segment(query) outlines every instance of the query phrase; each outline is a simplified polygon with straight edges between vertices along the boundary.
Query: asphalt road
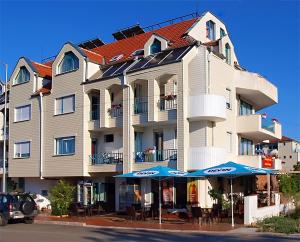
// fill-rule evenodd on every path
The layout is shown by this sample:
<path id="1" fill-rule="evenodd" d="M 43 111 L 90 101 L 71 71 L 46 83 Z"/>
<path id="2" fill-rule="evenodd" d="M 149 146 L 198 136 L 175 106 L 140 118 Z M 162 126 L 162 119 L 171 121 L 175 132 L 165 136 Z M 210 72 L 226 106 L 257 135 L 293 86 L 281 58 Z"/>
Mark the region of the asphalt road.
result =
<path id="1" fill-rule="evenodd" d="M 37 224 L 29 225 L 21 223 L 16 224 L 10 224 L 5 227 L 0 227 L 0 241 L 3 242 L 85 242 L 114 241 L 138 241 L 143 242 L 150 241 L 148 242 L 169 241 L 178 241 L 182 242 L 186 241 L 190 242 L 194 241 L 213 242 L 235 242 L 240 241 L 244 242 L 249 241 L 264 241 L 269 242 L 274 241 L 278 242 L 299 241 L 300 237 L 275 236 L 264 234 L 238 234 L 227 233 L 223 234 L 205 233 L 167 232 L 146 231 L 114 229 L 105 229 L 85 227 L 66 226 L 56 225 L 47 225 Z"/>

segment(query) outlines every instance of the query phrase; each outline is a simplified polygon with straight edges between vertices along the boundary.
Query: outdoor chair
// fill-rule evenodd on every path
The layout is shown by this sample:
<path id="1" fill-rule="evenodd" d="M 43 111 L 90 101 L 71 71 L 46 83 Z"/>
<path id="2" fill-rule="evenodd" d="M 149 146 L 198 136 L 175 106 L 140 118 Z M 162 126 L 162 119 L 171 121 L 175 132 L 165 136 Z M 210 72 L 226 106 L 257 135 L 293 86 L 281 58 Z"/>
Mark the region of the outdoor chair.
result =
<path id="1" fill-rule="evenodd" d="M 86 210 L 83 206 L 82 207 L 80 203 L 72 203 L 71 206 L 71 211 L 72 215 L 79 216 L 81 215 L 79 214 L 83 214 L 86 218 Z"/>
<path id="2" fill-rule="evenodd" d="M 141 212 L 137 212 L 134 206 L 131 206 L 127 208 L 127 213 L 129 217 L 130 220 L 132 221 L 141 220 L 142 217 L 140 216 L 142 215 Z"/>
<path id="3" fill-rule="evenodd" d="M 211 224 L 212 222 L 211 216 L 211 212 L 210 209 L 209 209 L 205 208 L 207 209 L 202 209 L 202 219 L 205 224 Z"/>
<path id="4" fill-rule="evenodd" d="M 213 204 L 213 207 L 211 213 L 210 212 L 212 222 L 219 222 L 220 220 L 220 214 L 221 208 L 220 204 Z"/>
<path id="5" fill-rule="evenodd" d="M 198 224 L 202 225 L 202 211 L 201 207 L 191 207 L 192 219 L 193 224 L 196 219 L 198 223 Z"/>
<path id="6" fill-rule="evenodd" d="M 100 202 L 96 202 L 91 208 L 91 212 L 92 216 L 93 214 L 100 215 L 103 211 L 104 213 L 104 211 L 103 207 L 102 207 Z"/>

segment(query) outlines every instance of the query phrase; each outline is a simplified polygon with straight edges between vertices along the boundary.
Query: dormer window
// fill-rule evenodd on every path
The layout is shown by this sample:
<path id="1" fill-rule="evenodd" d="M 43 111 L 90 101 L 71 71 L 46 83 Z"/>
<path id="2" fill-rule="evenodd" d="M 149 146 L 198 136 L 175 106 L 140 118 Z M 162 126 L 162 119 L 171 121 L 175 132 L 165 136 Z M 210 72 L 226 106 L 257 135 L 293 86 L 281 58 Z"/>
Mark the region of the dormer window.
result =
<path id="1" fill-rule="evenodd" d="M 154 39 L 154 40 L 150 47 L 150 54 L 155 54 L 161 52 L 161 41 L 157 40 L 159 39 Z"/>
<path id="2" fill-rule="evenodd" d="M 79 60 L 76 55 L 72 52 L 66 52 L 63 59 L 61 62 L 58 67 L 59 73 L 60 74 L 72 71 L 79 69 Z"/>
<path id="3" fill-rule="evenodd" d="M 123 59 L 123 54 L 119 54 L 121 55 L 117 55 L 111 58 L 109 62 L 114 62 L 120 60 L 122 57 Z"/>
<path id="4" fill-rule="evenodd" d="M 15 80 L 14 79 L 14 84 L 19 84 L 27 82 L 30 80 L 30 74 L 26 67 L 25 66 L 21 66 L 23 67 L 20 67 L 20 70 Z"/>
<path id="5" fill-rule="evenodd" d="M 229 44 L 227 43 L 225 46 L 225 52 L 226 62 L 227 64 L 231 64 L 231 48 Z"/>
<path id="6" fill-rule="evenodd" d="M 206 22 L 206 37 L 210 39 L 211 40 L 215 40 L 215 24 L 214 22 L 210 20 L 211 21 Z"/>

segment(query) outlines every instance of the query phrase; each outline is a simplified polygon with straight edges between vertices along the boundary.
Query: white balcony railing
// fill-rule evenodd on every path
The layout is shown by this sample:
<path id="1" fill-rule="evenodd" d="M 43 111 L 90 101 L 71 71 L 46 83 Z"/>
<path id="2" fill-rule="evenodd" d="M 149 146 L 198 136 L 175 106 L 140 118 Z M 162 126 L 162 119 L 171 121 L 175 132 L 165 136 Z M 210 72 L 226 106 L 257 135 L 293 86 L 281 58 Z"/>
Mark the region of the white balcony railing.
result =
<path id="1" fill-rule="evenodd" d="M 226 102 L 225 97 L 218 95 L 204 94 L 202 95 L 194 96 L 190 96 L 189 99 L 188 117 L 190 121 L 204 120 L 215 121 L 224 121 L 226 118 Z"/>

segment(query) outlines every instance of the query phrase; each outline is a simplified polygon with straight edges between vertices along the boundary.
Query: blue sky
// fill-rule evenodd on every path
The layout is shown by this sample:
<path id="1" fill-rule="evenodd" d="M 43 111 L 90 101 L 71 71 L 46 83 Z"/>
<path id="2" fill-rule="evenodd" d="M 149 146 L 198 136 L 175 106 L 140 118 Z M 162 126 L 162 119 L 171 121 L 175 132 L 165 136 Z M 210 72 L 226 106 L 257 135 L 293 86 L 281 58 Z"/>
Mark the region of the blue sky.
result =
<path id="1" fill-rule="evenodd" d="M 240 0 L 232 1 L 225 0 L 175 1 L 75 1 L 6 1 L 0 0 L 0 60 L 9 64 L 9 72 L 10 74 L 20 56 L 25 56 L 33 60 L 39 61 L 46 57 L 56 55 L 63 44 L 68 41 L 75 43 L 96 37 L 100 38 L 106 42 L 112 41 L 112 33 L 121 28 L 139 23 L 144 27 L 162 21 L 196 11 L 200 12 L 211 11 L 225 22 L 231 38 L 240 64 L 249 70 L 258 72 L 267 78 L 279 88 L 279 104 L 265 109 L 269 117 L 277 118 L 283 125 L 283 134 L 300 140 L 300 0 L 274 0 L 266 1 L 258 0 L 244 1 Z M 2 65 L 0 71 L 1 79 L 5 78 Z"/>

